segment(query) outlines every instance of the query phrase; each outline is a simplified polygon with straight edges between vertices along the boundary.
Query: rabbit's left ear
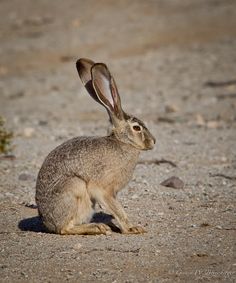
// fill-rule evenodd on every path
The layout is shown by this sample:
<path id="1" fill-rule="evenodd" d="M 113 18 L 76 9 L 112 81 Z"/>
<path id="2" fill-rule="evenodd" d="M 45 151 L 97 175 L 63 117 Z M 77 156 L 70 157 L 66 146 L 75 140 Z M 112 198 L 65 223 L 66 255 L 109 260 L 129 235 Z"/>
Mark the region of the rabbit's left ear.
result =
<path id="1" fill-rule="evenodd" d="M 80 58 L 82 59 L 77 60 L 76 65 L 77 70 L 80 78 L 87 91 L 94 100 L 100 103 L 101 103 L 97 96 L 92 84 L 91 73 L 91 69 L 94 64 L 95 64 L 92 60 L 84 58 Z"/>
<path id="2" fill-rule="evenodd" d="M 106 65 L 102 63 L 97 63 L 92 66 L 91 71 L 92 82 L 93 86 L 98 98 L 103 105 L 104 105 L 111 115 L 111 116 L 115 117 L 114 116 L 120 120 L 124 119 L 124 113 L 121 106 L 121 101 L 116 84 L 114 79 L 111 75 Z"/>
<path id="3" fill-rule="evenodd" d="M 77 60 L 76 65 L 77 70 L 81 80 L 84 85 L 86 85 L 91 79 L 91 69 L 94 64 L 96 63 L 92 61 L 92 60 L 84 58 L 80 58 L 82 59 Z"/>

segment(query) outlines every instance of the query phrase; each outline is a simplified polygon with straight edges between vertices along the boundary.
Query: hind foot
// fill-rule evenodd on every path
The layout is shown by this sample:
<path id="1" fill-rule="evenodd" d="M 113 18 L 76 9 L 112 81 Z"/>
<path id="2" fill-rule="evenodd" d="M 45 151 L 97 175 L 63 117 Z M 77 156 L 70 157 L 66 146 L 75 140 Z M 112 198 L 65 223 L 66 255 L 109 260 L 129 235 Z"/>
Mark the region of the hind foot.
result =
<path id="1" fill-rule="evenodd" d="M 61 234 L 64 235 L 76 235 L 74 234 L 81 235 L 97 235 L 101 234 L 110 235 L 111 233 L 111 229 L 108 225 L 101 223 L 90 223 L 88 224 L 84 224 L 68 227 L 65 228 L 61 230 Z"/>

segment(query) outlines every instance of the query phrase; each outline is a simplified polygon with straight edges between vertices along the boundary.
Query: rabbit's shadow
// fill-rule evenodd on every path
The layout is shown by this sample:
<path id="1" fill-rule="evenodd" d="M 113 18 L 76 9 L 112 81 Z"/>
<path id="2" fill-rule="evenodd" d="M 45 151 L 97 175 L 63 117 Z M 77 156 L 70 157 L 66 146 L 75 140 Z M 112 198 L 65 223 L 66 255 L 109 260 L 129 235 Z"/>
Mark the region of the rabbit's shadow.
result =
<path id="1" fill-rule="evenodd" d="M 33 216 L 35 217 L 26 218 L 21 220 L 18 224 L 18 228 L 23 231 L 39 232 L 43 232 L 46 233 L 47 231 L 42 222 L 40 217 L 38 216 Z"/>
<path id="2" fill-rule="evenodd" d="M 39 233 L 39 232 L 44 233 L 48 233 L 47 229 L 45 227 L 42 222 L 40 217 L 38 216 L 34 216 L 34 217 L 23 219 L 20 222 L 19 220 L 18 226 L 20 230 L 25 231 L 29 231 Z M 91 218 L 91 223 L 102 223 L 106 224 L 110 227 L 113 232 L 120 233 L 120 229 L 112 223 L 113 218 L 112 216 L 103 212 L 98 212 L 94 214 L 92 220 Z"/>

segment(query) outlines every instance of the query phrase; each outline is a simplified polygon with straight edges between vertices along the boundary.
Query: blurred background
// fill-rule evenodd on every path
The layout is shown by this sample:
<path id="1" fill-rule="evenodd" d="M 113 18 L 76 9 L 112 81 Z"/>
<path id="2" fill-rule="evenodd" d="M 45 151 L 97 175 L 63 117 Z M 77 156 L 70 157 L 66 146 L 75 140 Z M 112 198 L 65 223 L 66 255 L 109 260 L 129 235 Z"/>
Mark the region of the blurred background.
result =
<path id="1" fill-rule="evenodd" d="M 149 52 L 171 46 L 188 47 L 196 44 L 201 45 L 228 37 L 235 36 L 235 4 L 233 0 L 205 0 L 181 0 L 127 1 L 123 0 L 117 1 L 102 0 L 98 1 L 89 0 L 85 1 L 51 1 L 43 0 L 35 2 L 31 0 L 13 1 L 7 1 L 1 0 L 1 74 L 23 74 L 37 70 L 57 70 L 64 63 L 80 56 L 91 57 L 104 61 L 112 61 L 137 56 L 144 56 Z"/>
<path id="2" fill-rule="evenodd" d="M 194 102 L 202 92 L 195 88 L 211 80 L 216 81 L 235 80 L 235 56 L 231 56 L 235 45 L 236 28 L 235 1 L 231 0 L 176 0 L 120 1 L 98 0 L 78 1 L 74 0 L 64 1 L 47 1 L 17 0 L 7 1 L 1 0 L 0 5 L 1 14 L 0 21 L 1 29 L 0 36 L 1 44 L 0 48 L 1 112 L 11 122 L 21 120 L 45 120 L 46 114 L 48 123 L 63 116 L 63 121 L 72 120 L 78 115 L 81 119 L 89 113 L 91 122 L 92 110 L 98 109 L 94 103 L 88 99 L 89 107 L 84 112 L 84 107 L 79 108 L 79 104 L 84 103 L 88 98 L 78 96 L 84 92 L 79 81 L 75 68 L 75 60 L 81 57 L 86 57 L 98 62 L 104 62 L 108 64 L 118 84 L 125 106 L 129 111 L 142 112 L 147 115 L 155 115 L 170 104 L 170 111 L 177 110 L 180 97 L 184 99 L 192 98 L 191 103 L 185 102 L 182 111 L 192 111 L 192 105 L 196 111 L 201 112 L 203 104 L 197 110 Z M 231 120 L 232 111 L 227 104 L 225 109 L 218 109 Z M 209 121 L 217 117 L 204 117 Z M 231 89 L 235 92 L 234 85 L 230 84 Z M 101 108 L 97 115 L 103 115 Z M 198 116 L 199 122 L 205 118 Z M 146 108 L 141 109 L 144 102 Z"/>

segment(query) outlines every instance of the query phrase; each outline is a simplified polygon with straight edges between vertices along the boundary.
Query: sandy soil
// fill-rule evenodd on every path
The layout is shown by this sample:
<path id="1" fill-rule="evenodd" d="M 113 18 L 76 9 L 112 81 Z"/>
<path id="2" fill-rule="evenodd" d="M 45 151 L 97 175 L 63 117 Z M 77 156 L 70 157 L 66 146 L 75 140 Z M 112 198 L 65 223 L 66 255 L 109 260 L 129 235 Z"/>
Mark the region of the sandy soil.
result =
<path id="1" fill-rule="evenodd" d="M 0 272 L 0 282 L 196 282 L 236 282 L 235 234 L 236 140 L 236 6 L 235 0 L 176 0 L 136 1 L 80 0 L 59 1 L 1 0 L 0 5 L 0 114 L 6 118 L 8 128 L 15 132 L 13 158 L 0 158 L 0 237 L 1 241 Z M 119 197 L 132 221 L 145 226 L 149 233 L 142 235 L 122 235 L 116 232 L 109 236 L 62 236 L 44 233 L 37 217 L 37 209 L 28 206 L 34 205 L 35 183 L 38 171 L 46 155 L 57 145 L 74 136 L 85 135 L 102 135 L 106 133 L 107 118 L 102 107 L 93 102 L 79 82 L 75 67 L 75 62 L 80 56 L 107 63 L 116 79 L 122 98 L 124 109 L 146 121 L 158 141 L 153 151 L 143 153 L 132 180 Z M 184 189 L 165 188 L 159 184 L 170 176 L 177 176 L 184 181 Z M 173 161 L 176 167 L 168 163 L 156 163 L 162 159 Z"/>

